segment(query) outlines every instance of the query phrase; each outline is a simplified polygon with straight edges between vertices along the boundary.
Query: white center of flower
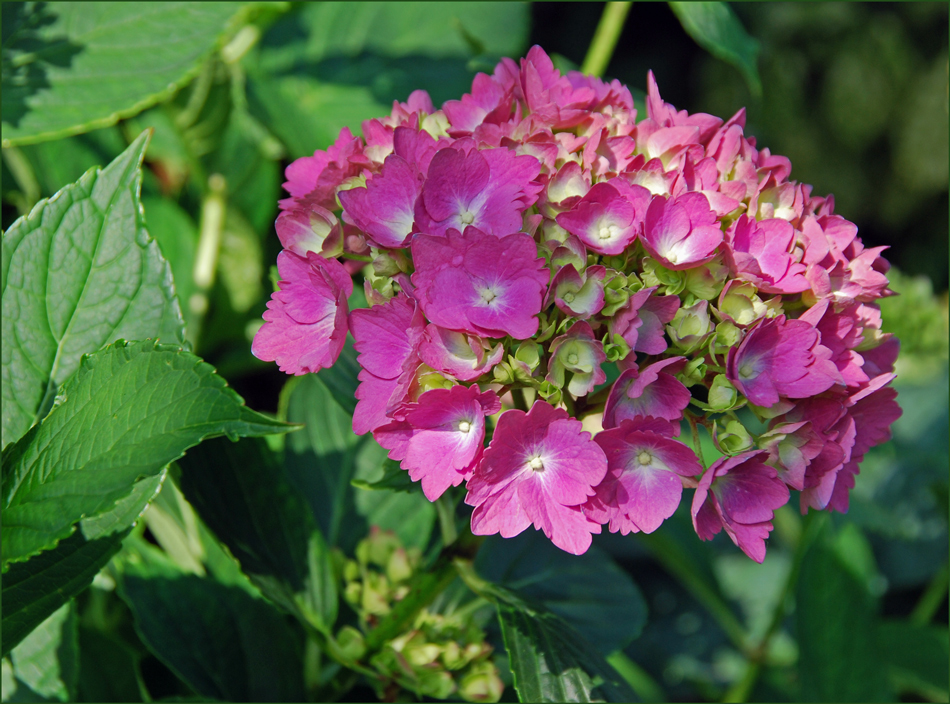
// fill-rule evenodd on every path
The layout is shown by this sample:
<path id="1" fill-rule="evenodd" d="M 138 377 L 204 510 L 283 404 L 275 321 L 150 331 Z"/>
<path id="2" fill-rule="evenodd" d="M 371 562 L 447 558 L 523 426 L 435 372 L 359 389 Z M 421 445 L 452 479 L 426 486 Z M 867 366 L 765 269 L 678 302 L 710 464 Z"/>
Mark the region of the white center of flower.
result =
<path id="1" fill-rule="evenodd" d="M 469 225 L 473 223 L 474 219 L 474 214 L 467 210 L 460 212 L 460 219 L 461 223 L 465 225 Z"/>
<path id="2" fill-rule="evenodd" d="M 651 464 L 653 460 L 653 456 L 649 451 L 645 450 L 641 450 L 637 455 L 637 459 L 638 463 L 642 466 L 647 466 Z"/>
<path id="3" fill-rule="evenodd" d="M 464 420 L 458 423 L 458 430 L 465 433 L 469 432 L 471 428 L 471 422 Z"/>
<path id="4" fill-rule="evenodd" d="M 485 288 L 480 291 L 480 296 L 486 304 L 490 304 L 498 295 L 490 288 Z"/>
<path id="5" fill-rule="evenodd" d="M 739 367 L 739 376 L 745 379 L 751 378 L 754 374 L 754 370 L 751 363 L 748 362 Z"/>
<path id="6" fill-rule="evenodd" d="M 535 456 L 529 461 L 529 465 L 532 470 L 537 471 L 543 471 L 544 467 L 542 460 L 540 456 Z"/>
<path id="7" fill-rule="evenodd" d="M 615 225 L 606 225 L 600 227 L 598 234 L 599 239 L 604 240 L 609 240 L 617 237 L 621 230 Z"/>
<path id="8" fill-rule="evenodd" d="M 575 294 L 569 291 L 564 294 L 562 298 L 565 302 L 570 303 L 575 299 Z"/>
<path id="9" fill-rule="evenodd" d="M 567 356 L 567 363 L 571 365 L 576 365 L 579 359 L 577 353 L 571 351 Z"/>

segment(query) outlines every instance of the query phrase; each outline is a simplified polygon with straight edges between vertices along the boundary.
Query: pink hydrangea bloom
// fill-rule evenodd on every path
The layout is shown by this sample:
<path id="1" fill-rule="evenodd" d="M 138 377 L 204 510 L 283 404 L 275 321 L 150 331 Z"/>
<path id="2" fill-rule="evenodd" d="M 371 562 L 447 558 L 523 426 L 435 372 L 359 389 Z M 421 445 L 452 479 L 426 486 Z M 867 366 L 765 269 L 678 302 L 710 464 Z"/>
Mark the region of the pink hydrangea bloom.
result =
<path id="1" fill-rule="evenodd" d="M 712 464 L 700 480 L 693 498 L 691 510 L 695 530 L 702 540 L 710 540 L 723 528 L 734 543 L 753 560 L 760 563 L 765 559 L 765 542 L 773 527 L 771 521 L 775 510 L 789 501 L 789 490 L 778 477 L 775 468 L 765 464 L 769 453 L 758 451 L 749 451 L 733 457 L 722 457 Z"/>
<path id="2" fill-rule="evenodd" d="M 819 343 L 820 336 L 814 327 L 803 321 L 785 319 L 784 315 L 774 319 L 763 321 L 750 331 L 738 348 L 730 349 L 727 362 L 727 374 L 730 381 L 754 404 L 767 407 L 776 404 L 781 396 L 789 398 L 805 398 L 819 394 L 841 381 L 841 377 L 831 358 L 831 351 Z"/>
<path id="3" fill-rule="evenodd" d="M 450 389 L 433 389 L 422 394 L 417 401 L 403 406 L 402 419 L 376 429 L 373 435 L 381 446 L 389 450 L 389 458 L 400 461 L 402 468 L 407 470 L 413 481 L 421 481 L 423 492 L 430 501 L 435 501 L 450 486 L 457 486 L 471 475 L 482 454 L 485 431 L 485 416 L 500 411 L 500 401 L 494 391 L 481 392 L 477 386 L 468 387 L 455 386 Z"/>
<path id="4" fill-rule="evenodd" d="M 252 344 L 252 354 L 265 361 L 276 361 L 281 371 L 297 375 L 315 372 L 334 365 L 344 344 L 347 331 L 347 299 L 353 289 L 352 279 L 340 263 L 334 259 L 327 260 L 311 251 L 304 257 L 285 250 L 277 258 L 280 290 L 273 294 L 264 314 L 265 324 L 257 331 Z"/>
<path id="5" fill-rule="evenodd" d="M 629 193 L 623 195 L 611 183 L 598 183 L 569 211 L 556 216 L 557 223 L 576 236 L 591 250 L 604 254 L 616 255 L 624 251 L 638 236 L 650 199 L 649 191 L 640 186 L 626 186 Z"/>
<path id="6" fill-rule="evenodd" d="M 500 238 L 489 235 L 473 227 L 469 227 L 461 234 L 451 229 L 446 237 L 419 235 L 412 240 L 412 254 L 416 267 L 412 282 L 428 319 L 439 326 L 482 336 L 498 338 L 510 335 L 517 339 L 529 339 L 537 330 L 539 313 L 548 278 L 543 259 L 538 259 L 535 242 L 526 234 L 516 233 Z"/>
<path id="7" fill-rule="evenodd" d="M 625 535 L 632 532 L 652 533 L 674 513 L 680 502 L 683 486 L 681 477 L 693 477 L 702 473 L 702 467 L 694 452 L 681 442 L 672 439 L 671 432 L 658 432 L 642 428 L 635 422 L 625 419 L 619 427 L 600 432 L 594 439 L 605 452 L 608 462 L 608 471 L 604 479 L 596 488 L 596 495 L 585 504 L 584 512 L 598 523 L 609 523 L 610 532 L 620 532 Z"/>
<path id="8" fill-rule="evenodd" d="M 356 392 L 357 404 L 353 419 L 353 431 L 358 434 L 363 434 L 388 423 L 394 418 L 393 414 L 406 400 L 417 369 L 421 363 L 418 352 L 423 336 L 425 323 L 421 311 L 415 301 L 401 294 L 384 305 L 353 311 L 350 316 L 350 325 L 355 342 L 354 347 L 359 352 L 358 361 L 362 367 L 359 376 L 361 383 Z"/>
<path id="9" fill-rule="evenodd" d="M 449 375 L 461 381 L 470 381 L 489 371 L 503 359 L 504 347 L 499 342 L 492 346 L 483 338 L 443 328 L 431 324 L 426 327 L 425 336 L 421 343 L 418 353 L 423 362 L 430 367 Z"/>
<path id="10" fill-rule="evenodd" d="M 682 367 L 686 360 L 682 357 L 673 357 L 656 362 L 639 371 L 635 366 L 623 371 L 612 388 L 605 406 L 603 424 L 606 429 L 619 426 L 625 419 L 632 420 L 643 417 L 661 418 L 671 421 L 679 421 L 682 417 L 682 413 L 688 404 L 691 396 L 688 389 L 671 374 Z"/>
<path id="11" fill-rule="evenodd" d="M 610 324 L 613 333 L 621 335 L 632 350 L 651 355 L 661 354 L 668 348 L 664 336 L 665 325 L 672 321 L 680 305 L 678 296 L 667 296 L 653 295 L 658 287 L 648 287 L 634 293 L 627 302 L 613 317 Z"/>
<path id="12" fill-rule="evenodd" d="M 582 396 L 591 392 L 595 386 L 606 381 L 606 374 L 599 366 L 607 360 L 602 343 L 596 339 L 590 325 L 583 321 L 578 321 L 563 335 L 554 339 L 550 347 L 549 371 L 546 379 L 560 388 L 564 386 L 567 372 L 571 374 L 571 378 L 567 385 L 568 391 L 576 396 Z"/>
<path id="13" fill-rule="evenodd" d="M 532 524 L 561 549 L 574 554 L 582 554 L 590 547 L 592 533 L 600 533 L 600 525 L 588 519 L 580 508 L 594 492 L 594 487 L 602 481 L 607 471 L 607 461 L 603 451 L 582 428 L 580 421 L 569 418 L 567 412 L 537 400 L 528 413 L 510 409 L 500 417 L 491 442 L 469 482 L 465 503 L 475 507 L 472 517 L 472 532 L 478 536 L 499 533 L 504 537 L 514 537 Z"/>
<path id="14" fill-rule="evenodd" d="M 559 270 L 551 283 L 544 305 L 545 308 L 553 300 L 556 306 L 567 315 L 581 319 L 589 318 L 597 314 L 604 306 L 604 280 L 607 270 L 602 266 L 593 266 L 586 269 L 583 274 L 578 273 L 573 264 L 568 264 Z"/>
<path id="15" fill-rule="evenodd" d="M 686 193 L 670 201 L 660 196 L 654 197 L 647 210 L 642 241 L 647 251 L 665 267 L 674 270 L 693 268 L 711 260 L 723 239 L 723 234 L 705 196 L 699 193 Z"/>
<path id="16" fill-rule="evenodd" d="M 807 290 L 810 286 L 804 275 L 806 266 L 794 261 L 791 252 L 795 237 L 794 228 L 786 220 L 770 219 L 759 221 L 744 215 L 726 232 L 725 258 L 731 269 L 740 278 L 753 284 L 761 291 L 768 293 L 793 294 Z"/>

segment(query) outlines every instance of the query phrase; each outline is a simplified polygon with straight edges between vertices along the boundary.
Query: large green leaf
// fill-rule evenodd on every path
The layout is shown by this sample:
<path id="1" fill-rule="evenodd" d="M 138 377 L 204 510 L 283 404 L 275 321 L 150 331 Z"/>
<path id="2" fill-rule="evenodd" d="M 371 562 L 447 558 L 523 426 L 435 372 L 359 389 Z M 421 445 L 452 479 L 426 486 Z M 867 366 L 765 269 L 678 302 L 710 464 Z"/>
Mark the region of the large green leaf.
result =
<path id="1" fill-rule="evenodd" d="M 80 660 L 80 677 L 78 687 L 79 701 L 90 702 L 134 702 L 143 700 L 136 671 L 139 656 L 133 649 L 119 640 L 94 629 L 81 626 L 79 630 Z"/>
<path id="2" fill-rule="evenodd" d="M 10 663 L 14 680 L 11 687 L 4 686 L 2 702 L 54 701 L 67 702 L 76 700 L 79 666 L 78 635 L 77 629 L 78 621 L 74 604 L 69 603 L 63 606 L 51 615 L 25 639 L 10 652 Z"/>
<path id="3" fill-rule="evenodd" d="M 296 157 L 330 145 L 344 126 L 356 132 L 363 120 L 389 113 L 393 100 L 403 101 L 416 89 L 428 90 L 436 105 L 469 91 L 476 67 L 470 63 L 474 56 L 492 57 L 480 68 L 489 70 L 496 56 L 518 56 L 526 47 L 529 24 L 529 6 L 521 3 L 397 3 L 374 2 L 358 3 L 327 2 L 304 5 L 300 11 L 279 20 L 263 35 L 258 63 L 250 66 L 250 93 L 254 109 Z"/>
<path id="4" fill-rule="evenodd" d="M 217 435 L 263 435 L 289 429 L 286 425 L 244 407 L 243 401 L 208 364 L 178 347 L 147 341 L 127 343 L 120 341 L 100 352 L 85 357 L 76 375 L 63 386 L 62 399 L 49 416 L 3 454 L 3 562 L 22 560 L 68 536 L 77 520 L 109 510 L 119 498 L 128 493 L 136 479 L 154 474 L 204 438 Z"/>
<path id="5" fill-rule="evenodd" d="M 899 691 L 913 694 L 924 695 L 929 701 L 947 701 L 950 682 L 950 639 L 946 625 L 917 625 L 905 620 L 886 620 L 879 624 L 878 641 L 892 678 Z"/>
<path id="6" fill-rule="evenodd" d="M 367 534 L 371 525 L 396 532 L 405 545 L 426 548 L 435 520 L 435 507 L 419 492 L 410 493 L 357 488 L 350 483 L 355 479 L 372 484 L 383 478 L 386 453 L 370 436 L 360 437 L 353 433 L 351 416 L 336 399 L 346 402 L 347 373 L 343 362 L 342 376 L 337 376 L 335 367 L 328 378 L 337 386 L 334 393 L 324 381 L 325 375 L 306 375 L 292 380 L 281 402 L 286 405 L 288 421 L 303 424 L 304 428 L 286 438 L 285 464 L 290 481 L 306 499 L 328 544 L 351 553 L 357 542 Z"/>
<path id="7" fill-rule="evenodd" d="M 565 620 L 591 641 L 603 655 L 607 655 L 624 647 L 639 635 L 646 621 L 647 608 L 642 595 L 633 580 L 605 553 L 593 547 L 582 556 L 570 555 L 557 548 L 540 532 L 530 531 L 508 540 L 492 535 L 480 549 L 475 565 L 479 574 L 490 581 L 514 588 L 527 597 L 540 602 L 548 609 Z"/>
<path id="8" fill-rule="evenodd" d="M 48 3 L 5 3 L 3 9 L 2 132 L 3 146 L 34 143 L 109 126 L 171 96 L 195 75 L 202 59 L 214 49 L 243 3 L 46 2 Z"/>
<path id="9" fill-rule="evenodd" d="M 873 570 L 873 558 L 862 543 L 853 539 L 860 534 L 853 529 L 832 540 L 827 528 L 803 559 L 796 589 L 796 625 L 801 683 L 801 701 L 871 702 L 892 701 L 878 645 L 876 602 L 868 588 L 869 562 Z"/>
<path id="10" fill-rule="evenodd" d="M 2 237 L 2 329 L 4 341 L 2 352 L 2 446 L 18 439 L 48 412 L 59 386 L 77 370 L 81 356 L 117 339 L 159 338 L 167 342 L 183 341 L 183 323 L 169 268 L 158 247 L 145 230 L 139 198 L 141 162 L 149 137 L 145 132 L 104 170 L 92 169 L 47 201 L 41 201 L 28 216 L 18 219 Z"/>
<path id="11" fill-rule="evenodd" d="M 330 555 L 306 502 L 290 483 L 282 466 L 263 440 L 247 439 L 234 443 L 222 438 L 207 441 L 192 449 L 180 460 L 182 492 L 211 529 L 239 561 L 243 569 L 266 596 L 301 617 L 319 630 L 328 632 L 335 622 L 338 605 L 337 586 Z"/>
<path id="12" fill-rule="evenodd" d="M 201 695 L 223 701 L 303 701 L 303 668 L 298 637 L 274 607 L 239 588 L 181 572 L 156 549 L 144 542 L 133 538 L 121 561 L 120 594 L 133 612 L 137 632 L 149 649 L 179 677 Z"/>
<path id="13" fill-rule="evenodd" d="M 113 510 L 82 522 L 80 530 L 58 544 L 54 549 L 43 552 L 26 561 L 12 564 L 3 576 L 2 589 L 3 612 L 2 625 L 4 655 L 45 619 L 70 599 L 88 586 L 99 571 L 119 549 L 132 524 L 160 489 L 166 473 L 161 471 L 158 475 L 139 480 L 128 495 L 119 500 Z"/>
<path id="14" fill-rule="evenodd" d="M 757 64 L 760 47 L 759 42 L 748 34 L 728 4 L 724 2 L 668 2 L 671 8 L 688 34 L 703 48 L 710 52 L 713 56 L 733 65 L 741 72 L 753 94 L 761 96 L 762 88 Z"/>
<path id="15" fill-rule="evenodd" d="M 590 702 L 594 701 L 625 702 L 639 701 L 636 694 L 622 678 L 597 651 L 596 647 L 562 619 L 535 603 L 523 598 L 515 592 L 486 582 L 481 584 L 467 578 L 467 583 L 481 596 L 493 602 L 497 608 L 503 637 L 519 701 L 526 702 Z"/>

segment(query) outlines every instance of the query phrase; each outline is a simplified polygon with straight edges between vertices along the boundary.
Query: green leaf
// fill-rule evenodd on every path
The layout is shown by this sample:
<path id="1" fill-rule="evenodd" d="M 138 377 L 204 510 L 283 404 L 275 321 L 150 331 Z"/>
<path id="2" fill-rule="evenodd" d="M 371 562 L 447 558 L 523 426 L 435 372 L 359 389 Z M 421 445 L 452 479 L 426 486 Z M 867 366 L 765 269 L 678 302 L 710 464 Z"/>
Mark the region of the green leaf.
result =
<path id="1" fill-rule="evenodd" d="M 519 701 L 526 702 L 633 702 L 638 701 L 636 694 L 616 671 L 598 653 L 596 647 L 562 619 L 538 605 L 523 598 L 513 591 L 487 583 L 479 585 L 466 581 L 479 595 L 493 602 L 497 608 L 503 637 Z"/>
<path id="2" fill-rule="evenodd" d="M 80 530 L 58 544 L 54 549 L 43 552 L 25 562 L 13 563 L 3 575 L 2 588 L 3 615 L 2 620 L 3 650 L 4 654 L 14 647 L 47 617 L 91 584 L 95 576 L 120 548 L 132 525 L 160 489 L 167 472 L 138 481 L 130 493 L 117 502 L 115 508 L 94 518 L 82 521 Z"/>
<path id="3" fill-rule="evenodd" d="M 47 201 L 41 201 L 28 216 L 18 219 L 2 237 L 2 331 L 5 342 L 2 352 L 2 446 L 18 439 L 48 412 L 59 386 L 78 369 L 80 357 L 118 339 L 160 338 L 167 342 L 183 341 L 183 323 L 167 263 L 144 227 L 139 199 L 141 160 L 149 139 L 145 132 L 104 170 L 92 169 Z"/>
<path id="4" fill-rule="evenodd" d="M 194 76 L 202 60 L 218 45 L 226 28 L 235 22 L 241 3 L 178 3 L 146 4 L 129 2 L 99 3 L 6 3 L 3 12 L 4 29 L 2 87 L 4 95 L 2 115 L 3 146 L 32 143 L 72 135 L 113 124 L 173 95 Z"/>
<path id="5" fill-rule="evenodd" d="M 287 146 L 292 156 L 308 155 L 331 144 L 344 126 L 356 130 L 362 121 L 389 113 L 393 100 L 404 101 L 414 89 L 427 89 L 436 105 L 469 91 L 476 70 L 492 70 L 471 64 L 476 55 L 499 56 L 520 56 L 528 40 L 529 7 L 521 3 L 400 3 L 370 2 L 357 4 L 328 2 L 310 4 L 276 22 L 263 36 L 258 63 L 249 67 L 251 104 L 255 112 Z"/>
<path id="6" fill-rule="evenodd" d="M 133 540 L 121 563 L 120 594 L 133 612 L 136 630 L 147 647 L 179 677 L 201 695 L 224 701 L 303 701 L 303 667 L 297 635 L 274 607 L 238 588 L 221 584 L 213 580 L 179 572 L 157 549 L 139 540 Z"/>
<path id="7" fill-rule="evenodd" d="M 621 649 L 638 637 L 646 621 L 647 608 L 641 593 L 631 578 L 605 553 L 593 547 L 581 556 L 570 555 L 557 548 L 539 531 L 530 531 L 509 540 L 494 536 L 487 539 L 479 552 L 475 565 L 480 575 L 491 581 L 517 590 L 525 596 L 538 602 L 563 619 L 591 641 L 604 656 Z"/>
<path id="8" fill-rule="evenodd" d="M 420 484 L 412 481 L 407 471 L 401 468 L 399 462 L 387 458 L 382 465 L 383 472 L 381 477 L 372 480 L 362 479 L 352 479 L 351 484 L 358 489 L 371 490 L 390 490 L 398 492 L 404 492 L 421 491 Z"/>
<path id="9" fill-rule="evenodd" d="M 131 702 L 143 700 L 136 672 L 138 656 L 131 648 L 108 635 L 94 629 L 80 626 L 79 631 L 80 659 L 79 688 L 79 701 L 90 702 Z"/>
<path id="10" fill-rule="evenodd" d="M 77 626 L 78 622 L 74 605 L 70 603 L 63 606 L 52 614 L 10 653 L 10 660 L 15 687 L 11 690 L 4 686 L 3 702 L 56 701 L 66 702 L 75 701 L 79 670 L 79 658 Z"/>
<path id="11" fill-rule="evenodd" d="M 244 571 L 266 596 L 327 634 L 336 620 L 338 605 L 337 585 L 330 554 L 305 501 L 289 481 L 285 471 L 263 440 L 247 439 L 234 443 L 224 439 L 208 440 L 190 451 L 178 463 L 182 469 L 181 488 L 185 496 L 212 530 L 238 560 Z"/>
<path id="12" fill-rule="evenodd" d="M 893 682 L 900 693 L 924 695 L 930 701 L 946 701 L 948 697 L 948 684 L 950 677 L 950 637 L 946 626 L 930 625 L 916 625 L 904 620 L 888 620 L 880 622 L 878 630 L 878 642 L 882 652 L 882 661 L 887 662 Z"/>
<path id="13" fill-rule="evenodd" d="M 359 382 L 358 375 L 361 369 L 357 359 L 357 354 L 353 346 L 352 339 L 348 337 L 337 361 L 332 367 L 319 370 L 317 376 L 341 408 L 352 417 L 355 410 L 357 401 L 355 395 Z"/>
<path id="14" fill-rule="evenodd" d="M 142 202 L 146 222 L 149 232 L 159 244 L 163 256 L 170 266 L 180 307 L 187 322 L 190 315 L 189 302 L 194 289 L 193 270 L 198 241 L 198 231 L 197 226 L 189 214 L 175 202 L 167 198 L 144 196 Z"/>
<path id="15" fill-rule="evenodd" d="M 53 545 L 70 534 L 77 520 L 109 510 L 137 479 L 154 474 L 204 438 L 224 434 L 231 436 L 262 435 L 289 429 L 286 425 L 244 407 L 243 401 L 207 363 L 178 347 L 149 341 L 126 343 L 120 341 L 100 352 L 84 358 L 78 373 L 63 386 L 62 400 L 44 421 L 3 453 L 3 562 L 22 560 Z"/>
<path id="16" fill-rule="evenodd" d="M 748 35 L 741 23 L 727 3 L 723 2 L 669 2 L 669 5 L 687 33 L 704 49 L 710 52 L 713 56 L 734 66 L 740 71 L 753 94 L 759 96 L 763 93 L 757 65 L 760 46 L 757 40 Z"/>
<path id="17" fill-rule="evenodd" d="M 892 700 L 885 677 L 887 673 L 880 656 L 877 626 L 877 605 L 868 588 L 865 560 L 862 556 L 842 558 L 847 544 L 835 545 L 827 527 L 803 559 L 796 589 L 796 627 L 799 650 L 799 671 L 801 679 L 801 701 L 875 702 Z M 854 543 L 852 534 L 846 536 L 848 543 Z"/>
<path id="18" fill-rule="evenodd" d="M 229 208 L 226 213 L 218 262 L 218 270 L 223 285 L 227 292 L 233 309 L 240 313 L 247 312 L 263 295 L 262 277 L 264 269 L 262 248 L 259 237 L 244 217 L 235 208 Z"/>

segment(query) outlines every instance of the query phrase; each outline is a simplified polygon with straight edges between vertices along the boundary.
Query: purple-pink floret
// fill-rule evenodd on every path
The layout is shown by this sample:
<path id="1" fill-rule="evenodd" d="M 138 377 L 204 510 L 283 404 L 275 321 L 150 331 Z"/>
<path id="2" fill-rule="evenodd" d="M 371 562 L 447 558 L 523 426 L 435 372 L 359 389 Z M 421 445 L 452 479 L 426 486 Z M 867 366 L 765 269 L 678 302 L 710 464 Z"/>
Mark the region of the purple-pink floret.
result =
<path id="1" fill-rule="evenodd" d="M 419 89 L 384 116 L 363 122 L 361 136 L 344 128 L 333 144 L 289 165 L 277 222 L 279 288 L 271 297 L 251 352 L 293 375 L 332 367 L 351 333 L 360 367 L 353 430 L 372 434 L 431 501 L 465 482 L 473 532 L 513 537 L 533 525 L 568 553 L 583 553 L 603 525 L 622 534 L 655 531 L 678 508 L 684 488 L 693 489 L 692 514 L 696 533 L 706 541 L 722 530 L 752 559 L 762 562 L 774 512 L 797 490 L 800 509 L 846 511 L 861 461 L 872 447 L 890 439 L 890 427 L 901 412 L 891 387 L 900 342 L 883 331 L 877 299 L 890 295 L 884 247 L 864 248 L 855 225 L 834 212 L 834 199 L 790 178 L 793 165 L 745 135 L 745 110 L 728 119 L 678 110 L 662 99 L 652 72 L 647 75 L 646 115 L 638 115 L 628 88 L 574 71 L 563 76 L 539 46 L 518 61 L 503 58 L 492 73 L 475 76 L 471 93 L 437 106 Z M 706 469 L 697 445 L 700 424 L 724 454 Z M 355 275 L 370 307 L 349 311 Z"/>

